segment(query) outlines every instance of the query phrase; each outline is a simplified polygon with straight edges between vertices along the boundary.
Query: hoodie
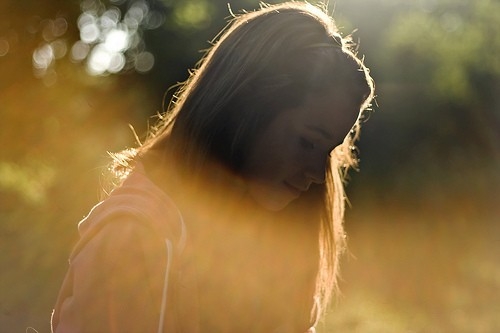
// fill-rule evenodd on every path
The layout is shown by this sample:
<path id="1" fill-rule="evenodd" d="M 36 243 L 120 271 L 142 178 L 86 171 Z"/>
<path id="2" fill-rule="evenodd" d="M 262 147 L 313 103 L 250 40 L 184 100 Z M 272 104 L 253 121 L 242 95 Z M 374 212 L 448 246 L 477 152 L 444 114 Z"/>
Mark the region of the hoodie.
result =
<path id="1" fill-rule="evenodd" d="M 186 232 L 182 216 L 173 201 L 145 175 L 143 166 L 138 164 L 121 186 L 113 190 L 109 196 L 94 207 L 78 226 L 80 238 L 70 256 L 69 267 L 57 299 L 51 322 L 53 333 L 128 332 L 173 332 L 180 331 L 198 332 L 195 311 L 179 309 L 174 299 L 179 288 L 179 256 L 185 246 Z M 179 314 L 190 327 L 179 328 Z M 185 294 L 189 288 L 183 288 Z"/>

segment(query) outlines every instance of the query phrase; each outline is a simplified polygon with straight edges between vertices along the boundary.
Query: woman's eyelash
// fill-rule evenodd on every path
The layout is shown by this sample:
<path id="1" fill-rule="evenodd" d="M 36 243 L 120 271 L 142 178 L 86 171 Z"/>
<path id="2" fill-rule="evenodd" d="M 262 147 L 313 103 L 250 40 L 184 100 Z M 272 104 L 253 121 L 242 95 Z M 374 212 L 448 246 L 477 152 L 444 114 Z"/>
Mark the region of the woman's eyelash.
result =
<path id="1" fill-rule="evenodd" d="M 308 140 L 302 137 L 300 139 L 300 143 L 302 147 L 309 150 L 313 150 L 315 148 L 315 144 Z"/>

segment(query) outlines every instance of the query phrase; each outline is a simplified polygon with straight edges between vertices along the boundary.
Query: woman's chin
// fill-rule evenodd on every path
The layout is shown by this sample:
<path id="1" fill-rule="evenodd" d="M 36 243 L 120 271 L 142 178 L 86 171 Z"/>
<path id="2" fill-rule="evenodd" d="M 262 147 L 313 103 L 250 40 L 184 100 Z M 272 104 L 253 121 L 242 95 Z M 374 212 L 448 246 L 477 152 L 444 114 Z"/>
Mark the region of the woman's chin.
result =
<path id="1" fill-rule="evenodd" d="M 258 183 L 254 183 L 249 185 L 249 194 L 254 201 L 260 206 L 270 211 L 279 211 L 285 208 L 287 205 L 299 196 L 285 189 L 280 189 L 280 190 Z"/>

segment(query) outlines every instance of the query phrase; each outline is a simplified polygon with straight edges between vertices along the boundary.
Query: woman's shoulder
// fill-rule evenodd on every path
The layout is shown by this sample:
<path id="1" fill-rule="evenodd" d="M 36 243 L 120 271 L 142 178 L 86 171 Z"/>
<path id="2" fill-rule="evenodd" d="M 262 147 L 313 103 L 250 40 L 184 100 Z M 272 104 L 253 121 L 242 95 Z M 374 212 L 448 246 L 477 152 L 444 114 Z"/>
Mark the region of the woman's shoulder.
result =
<path id="1" fill-rule="evenodd" d="M 174 201 L 147 176 L 142 167 L 138 165 L 128 176 L 121 185 L 112 191 L 109 196 L 93 207 L 89 213 L 78 225 L 79 232 L 81 237 L 76 247 L 82 246 L 104 230 L 112 230 L 116 233 L 126 233 L 126 230 L 134 229 L 152 233 L 156 237 L 160 239 L 168 239 L 177 247 L 182 249 L 185 243 L 186 233 L 183 217 Z"/>

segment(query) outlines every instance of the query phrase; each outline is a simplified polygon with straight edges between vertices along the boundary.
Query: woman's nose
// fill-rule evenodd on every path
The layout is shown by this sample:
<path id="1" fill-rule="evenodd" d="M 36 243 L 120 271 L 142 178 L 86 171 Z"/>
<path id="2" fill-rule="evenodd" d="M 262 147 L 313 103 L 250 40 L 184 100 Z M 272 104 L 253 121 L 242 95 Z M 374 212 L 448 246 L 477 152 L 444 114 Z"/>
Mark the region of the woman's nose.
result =
<path id="1" fill-rule="evenodd" d="M 322 184 L 325 182 L 326 164 L 326 160 L 323 160 L 321 164 L 318 160 L 314 163 L 312 163 L 306 168 L 305 175 L 311 182 L 318 184 Z"/>

